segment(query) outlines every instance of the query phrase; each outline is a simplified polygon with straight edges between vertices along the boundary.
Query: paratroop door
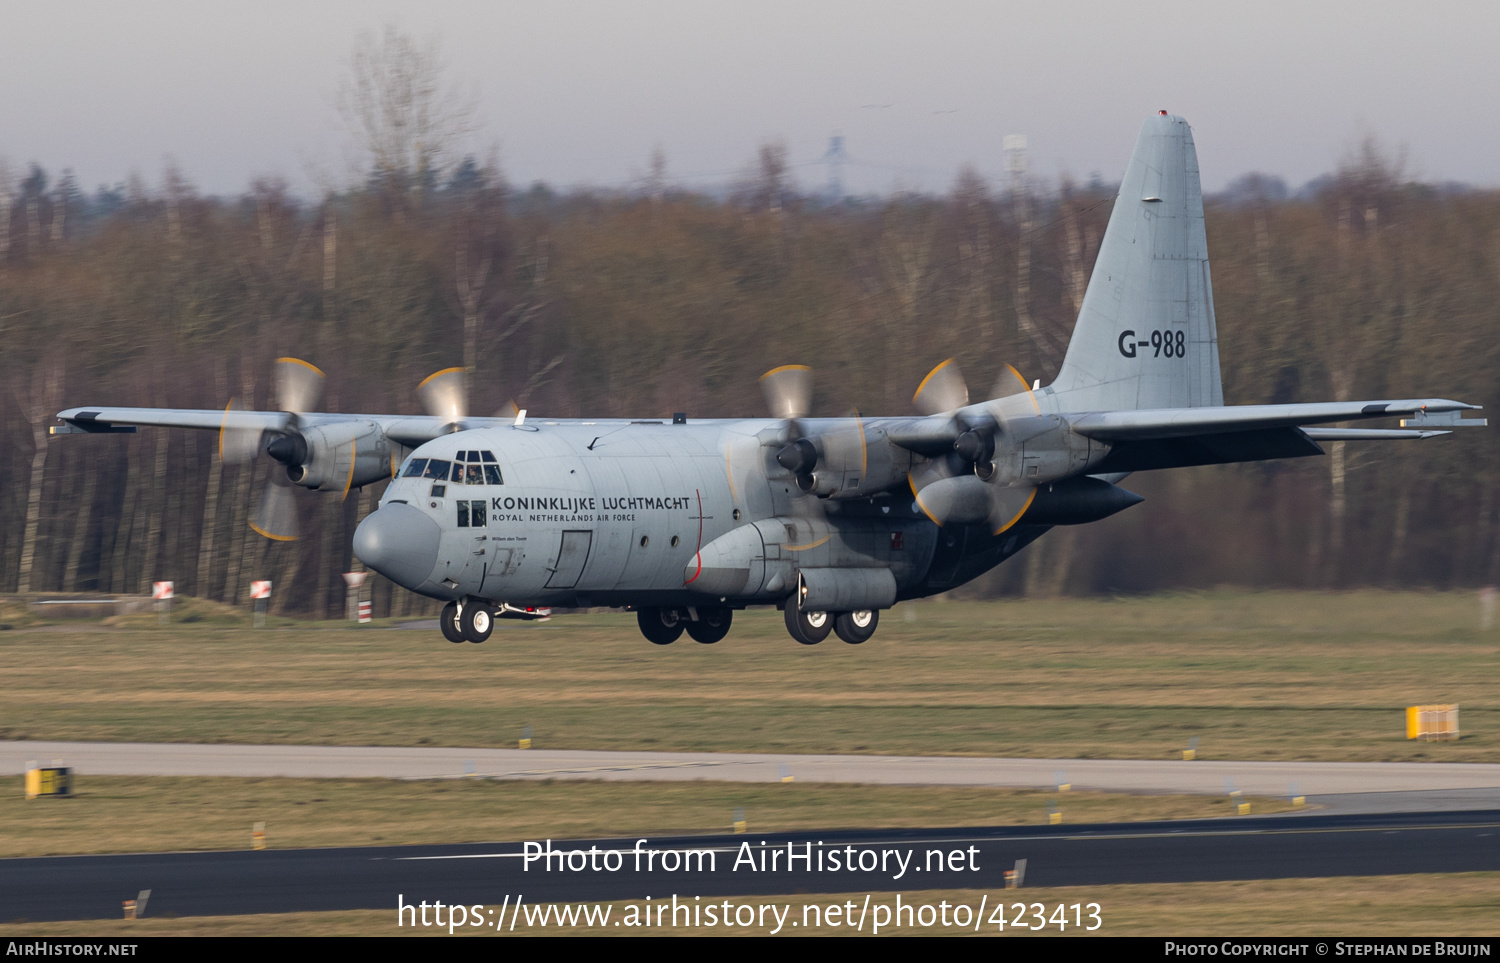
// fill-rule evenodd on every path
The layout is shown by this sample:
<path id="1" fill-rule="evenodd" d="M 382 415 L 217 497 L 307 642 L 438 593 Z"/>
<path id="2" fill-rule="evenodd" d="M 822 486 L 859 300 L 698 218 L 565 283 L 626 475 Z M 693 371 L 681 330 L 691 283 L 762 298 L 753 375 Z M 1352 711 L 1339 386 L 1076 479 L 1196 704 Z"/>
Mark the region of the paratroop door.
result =
<path id="1" fill-rule="evenodd" d="M 588 557 L 592 540 L 592 531 L 563 531 L 562 538 L 557 560 L 551 568 L 552 572 L 545 587 L 551 589 L 572 589 L 577 583 Z"/>

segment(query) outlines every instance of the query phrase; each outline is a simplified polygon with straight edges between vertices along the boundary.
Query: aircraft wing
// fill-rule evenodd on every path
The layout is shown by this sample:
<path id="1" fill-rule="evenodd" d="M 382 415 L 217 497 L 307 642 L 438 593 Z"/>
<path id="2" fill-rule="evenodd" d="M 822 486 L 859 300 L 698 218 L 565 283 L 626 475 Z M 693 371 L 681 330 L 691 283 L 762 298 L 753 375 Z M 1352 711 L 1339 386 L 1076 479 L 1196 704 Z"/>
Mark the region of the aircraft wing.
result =
<path id="1" fill-rule="evenodd" d="M 1403 428 L 1483 426 L 1485 419 L 1463 419 L 1459 413 L 1481 407 L 1445 399 L 1419 399 L 1413 400 L 1347 402 L 1128 410 L 1065 415 L 1074 432 L 1109 443 L 1188 437 L 1295 427 L 1374 418 L 1403 417 Z"/>
<path id="2" fill-rule="evenodd" d="M 56 416 L 64 423 L 53 427 L 52 434 L 128 432 L 137 426 L 186 428 L 218 431 L 222 429 L 256 429 L 278 431 L 286 427 L 288 415 L 282 412 L 200 409 L 143 408 L 96 406 L 66 409 Z M 377 423 L 386 436 L 407 447 L 415 447 L 450 430 L 450 423 L 445 419 L 428 416 L 346 414 L 313 412 L 299 415 L 301 425 L 310 427 L 350 421 Z M 467 427 L 486 427 L 510 423 L 507 419 L 480 418 L 464 420 Z"/>

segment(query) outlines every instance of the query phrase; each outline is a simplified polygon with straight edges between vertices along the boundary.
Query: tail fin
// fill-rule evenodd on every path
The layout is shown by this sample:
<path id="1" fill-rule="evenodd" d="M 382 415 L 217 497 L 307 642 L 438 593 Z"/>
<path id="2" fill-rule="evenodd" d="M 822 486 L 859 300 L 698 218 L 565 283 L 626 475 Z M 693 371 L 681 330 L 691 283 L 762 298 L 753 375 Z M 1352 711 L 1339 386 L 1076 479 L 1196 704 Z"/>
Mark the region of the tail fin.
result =
<path id="1" fill-rule="evenodd" d="M 1060 372 L 1052 387 L 1063 410 L 1082 411 L 1220 406 L 1223 400 L 1200 180 L 1194 141 L 1187 121 L 1163 112 L 1144 123 L 1124 177 Z"/>

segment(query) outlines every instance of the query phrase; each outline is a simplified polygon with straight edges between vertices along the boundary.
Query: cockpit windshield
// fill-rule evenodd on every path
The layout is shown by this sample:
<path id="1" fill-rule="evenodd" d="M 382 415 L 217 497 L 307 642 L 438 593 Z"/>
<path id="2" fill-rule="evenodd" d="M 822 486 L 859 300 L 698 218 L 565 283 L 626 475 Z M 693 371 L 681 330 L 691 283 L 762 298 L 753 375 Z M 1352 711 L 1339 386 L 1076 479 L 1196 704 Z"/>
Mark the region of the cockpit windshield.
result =
<path id="1" fill-rule="evenodd" d="M 407 478 L 428 478 L 438 481 L 450 481 L 455 484 L 482 485 L 503 485 L 503 477 L 495 455 L 488 451 L 459 451 L 456 461 L 434 459 L 414 458 L 408 461 L 400 477 Z"/>

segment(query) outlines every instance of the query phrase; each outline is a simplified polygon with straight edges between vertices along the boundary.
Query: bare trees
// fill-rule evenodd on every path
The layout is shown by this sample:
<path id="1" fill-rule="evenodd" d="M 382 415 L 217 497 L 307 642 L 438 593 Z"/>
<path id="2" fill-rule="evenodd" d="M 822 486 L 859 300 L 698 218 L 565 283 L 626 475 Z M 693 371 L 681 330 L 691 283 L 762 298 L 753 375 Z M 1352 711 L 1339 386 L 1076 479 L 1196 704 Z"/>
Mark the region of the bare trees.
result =
<path id="1" fill-rule="evenodd" d="M 426 188 L 438 177 L 457 142 L 473 130 L 474 101 L 456 91 L 446 79 L 436 40 L 420 42 L 388 25 L 379 38 L 367 34 L 360 37 L 349 60 L 349 73 L 339 93 L 338 106 L 356 142 L 367 155 L 372 173 L 403 188 Z"/>
<path id="2" fill-rule="evenodd" d="M 17 387 L 17 403 L 31 429 L 33 447 L 25 517 L 25 525 L 19 564 L 17 592 L 24 594 L 31 591 L 39 527 L 41 522 L 41 508 L 48 447 L 48 426 L 62 399 L 62 365 L 57 358 L 49 358 L 36 365 L 27 381 Z"/>
<path id="3" fill-rule="evenodd" d="M 64 404 L 153 404 L 221 408 L 231 393 L 252 406 L 272 351 L 300 352 L 329 370 L 329 404 L 345 410 L 414 411 L 413 386 L 436 367 L 473 366 L 474 414 L 488 415 L 515 390 L 538 414 L 758 413 L 754 375 L 778 362 L 807 361 L 821 367 L 819 414 L 902 413 L 920 376 L 947 355 L 958 354 L 976 391 L 989 388 L 1002 361 L 1046 380 L 1047 356 L 1016 317 L 1021 232 L 1030 247 L 1026 298 L 1033 323 L 1060 344 L 1077 307 L 1110 206 L 1105 188 L 1032 195 L 1025 219 L 1006 194 L 967 174 L 944 197 L 901 195 L 827 207 L 794 201 L 782 155 L 770 150 L 757 167 L 758 194 L 731 202 L 672 189 L 634 195 L 518 193 L 477 162 L 394 206 L 384 185 L 366 182 L 310 204 L 265 181 L 232 198 L 201 197 L 175 177 L 110 205 L 85 197 L 63 201 L 65 227 L 54 229 L 58 179 L 45 194 L 11 181 L 10 248 L 0 275 L 0 329 L 7 386 L 0 388 L 0 587 L 137 591 L 151 578 L 174 578 L 198 595 L 239 600 L 250 578 L 271 578 L 289 611 L 337 612 L 355 505 L 307 494 L 304 518 L 323 530 L 291 550 L 265 551 L 245 526 L 251 468 L 216 468 L 212 434 L 78 436 L 50 453 L 44 427 Z M 1500 191 L 1447 195 L 1354 168 L 1315 198 L 1210 202 L 1208 217 L 1226 389 L 1233 403 L 1407 396 L 1420 390 L 1493 405 L 1500 360 L 1491 307 L 1500 297 Z M 1108 524 L 1052 534 L 996 575 L 996 586 L 1042 592 L 1221 584 L 1466 584 L 1500 573 L 1500 454 L 1468 439 L 1451 439 L 1296 462 L 1138 477 L 1148 503 Z M 377 613 L 389 612 L 390 586 L 374 578 Z"/>

